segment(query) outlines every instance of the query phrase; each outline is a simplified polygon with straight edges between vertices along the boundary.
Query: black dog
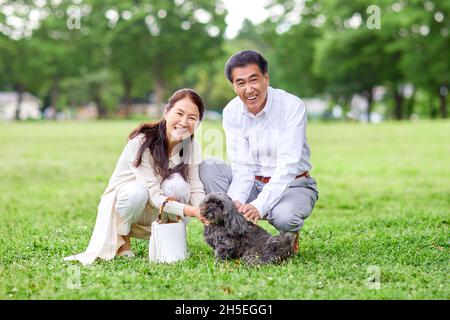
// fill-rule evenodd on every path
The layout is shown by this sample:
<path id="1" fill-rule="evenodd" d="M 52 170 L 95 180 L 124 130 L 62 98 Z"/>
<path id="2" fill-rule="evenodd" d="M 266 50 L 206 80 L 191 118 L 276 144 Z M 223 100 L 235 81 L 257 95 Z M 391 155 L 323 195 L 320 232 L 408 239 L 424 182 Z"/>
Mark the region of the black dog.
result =
<path id="1" fill-rule="evenodd" d="M 205 226 L 204 233 L 205 240 L 215 251 L 215 255 L 216 259 L 239 258 L 244 262 L 248 264 L 265 264 L 275 262 L 280 262 L 286 259 L 294 253 L 294 242 L 295 236 L 291 233 L 284 233 L 274 236 L 259 226 L 246 220 L 243 215 L 239 213 L 232 199 L 227 195 L 223 193 L 211 193 L 205 197 L 200 206 L 200 213 L 210 224 Z"/>

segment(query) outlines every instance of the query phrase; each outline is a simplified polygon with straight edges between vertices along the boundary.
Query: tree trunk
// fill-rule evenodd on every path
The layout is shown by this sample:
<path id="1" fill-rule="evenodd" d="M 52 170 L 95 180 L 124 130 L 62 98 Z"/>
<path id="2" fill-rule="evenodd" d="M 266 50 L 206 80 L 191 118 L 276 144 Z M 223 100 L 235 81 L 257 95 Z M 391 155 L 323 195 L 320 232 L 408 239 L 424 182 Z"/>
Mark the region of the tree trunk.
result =
<path id="1" fill-rule="evenodd" d="M 96 84 L 95 83 L 91 89 L 92 91 L 92 98 L 95 104 L 96 104 L 98 116 L 99 119 L 103 119 L 107 117 L 107 110 L 105 106 L 103 105 L 102 100 L 100 94 L 100 85 Z"/>
<path id="2" fill-rule="evenodd" d="M 76 118 L 76 105 L 77 105 L 75 97 L 71 96 L 69 100 L 70 116 L 70 120 L 75 120 Z"/>
<path id="3" fill-rule="evenodd" d="M 407 101 L 406 108 L 406 116 L 409 120 L 410 119 L 412 114 L 413 114 L 414 110 L 415 98 L 417 90 L 415 88 L 411 96 Z"/>
<path id="4" fill-rule="evenodd" d="M 433 100 L 434 96 L 431 94 L 429 94 L 429 104 L 430 114 L 430 118 L 435 119 L 437 115 L 437 111 L 435 107 L 434 106 Z"/>
<path id="5" fill-rule="evenodd" d="M 17 102 L 15 115 L 15 119 L 16 121 L 20 121 L 21 120 L 20 116 L 21 112 L 21 107 L 23 99 L 24 90 L 24 86 L 22 84 L 18 84 L 17 87 Z"/>
<path id="6" fill-rule="evenodd" d="M 160 77 L 158 75 L 155 81 L 155 102 L 158 107 L 158 118 L 161 118 L 163 111 L 164 97 L 166 88 L 164 80 Z"/>
<path id="7" fill-rule="evenodd" d="M 372 89 L 365 91 L 364 94 L 367 99 L 368 106 L 367 107 L 367 119 L 368 123 L 371 123 L 371 116 L 373 104 L 373 96 Z"/>
<path id="8" fill-rule="evenodd" d="M 219 72 L 221 72 L 219 70 L 215 70 L 216 68 L 211 67 L 210 69 L 209 67 L 207 74 L 207 78 L 205 92 L 204 101 L 208 101 L 212 100 L 211 97 L 213 91 L 214 93 L 214 84 L 215 86 L 214 79 L 215 75 Z"/>
<path id="9" fill-rule="evenodd" d="M 54 111 L 53 118 L 56 119 L 56 114 L 59 97 L 60 92 L 60 88 L 59 84 L 60 82 L 60 78 L 58 77 L 54 77 L 52 82 L 51 93 L 51 107 L 53 107 Z"/>
<path id="10" fill-rule="evenodd" d="M 403 106 L 404 98 L 401 92 L 396 88 L 394 88 L 394 97 L 395 105 L 394 112 L 394 116 L 396 120 L 402 120 L 403 116 Z"/>
<path id="11" fill-rule="evenodd" d="M 351 110 L 351 105 L 350 107 L 351 100 L 351 96 L 349 95 L 345 95 L 343 98 L 342 106 L 342 110 L 343 118 L 344 120 L 348 120 L 348 114 Z"/>
<path id="12" fill-rule="evenodd" d="M 448 91 L 443 89 L 444 88 L 440 88 L 439 91 L 440 113 L 442 118 L 446 118 L 448 117 L 447 108 L 446 104 Z"/>
<path id="13" fill-rule="evenodd" d="M 129 79 L 124 78 L 123 81 L 124 88 L 125 94 L 125 101 L 124 112 L 125 116 L 127 119 L 130 118 L 132 111 L 132 99 L 131 95 L 132 85 L 132 81 Z"/>

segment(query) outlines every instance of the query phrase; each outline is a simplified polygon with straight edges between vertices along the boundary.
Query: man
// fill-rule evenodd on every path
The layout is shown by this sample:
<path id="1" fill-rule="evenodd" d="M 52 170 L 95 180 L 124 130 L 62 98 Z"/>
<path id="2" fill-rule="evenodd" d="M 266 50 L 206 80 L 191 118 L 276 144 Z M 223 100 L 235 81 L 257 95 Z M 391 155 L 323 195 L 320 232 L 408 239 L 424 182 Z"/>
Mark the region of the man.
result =
<path id="1" fill-rule="evenodd" d="M 270 87 L 267 61 L 258 52 L 247 50 L 236 53 L 225 64 L 225 73 L 237 95 L 223 110 L 223 125 L 227 142 L 227 153 L 231 166 L 218 159 L 207 159 L 200 164 L 200 177 L 207 193 L 214 192 L 225 192 L 233 199 L 238 209 L 246 219 L 255 223 L 260 219 L 266 219 L 280 231 L 297 233 L 293 251 L 298 252 L 298 233 L 306 219 L 311 213 L 318 198 L 316 181 L 310 176 L 310 150 L 306 137 L 307 114 L 304 102 L 297 97 L 282 90 Z"/>

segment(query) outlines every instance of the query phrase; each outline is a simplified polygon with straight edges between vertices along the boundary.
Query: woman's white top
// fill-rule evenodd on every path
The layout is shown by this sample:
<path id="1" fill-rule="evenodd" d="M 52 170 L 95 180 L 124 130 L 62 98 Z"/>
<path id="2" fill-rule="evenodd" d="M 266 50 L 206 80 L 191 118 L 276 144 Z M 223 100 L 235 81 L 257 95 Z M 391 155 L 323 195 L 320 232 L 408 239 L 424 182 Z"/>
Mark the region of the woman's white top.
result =
<path id="1" fill-rule="evenodd" d="M 137 153 L 145 138 L 144 134 L 141 133 L 128 142 L 120 157 L 104 194 L 105 195 L 116 190 L 129 181 L 136 180 L 143 182 L 148 191 L 150 203 L 154 208 L 159 208 L 167 197 L 163 193 L 161 187 L 162 177 L 158 176 L 154 170 L 153 159 L 148 148 L 144 151 L 140 166 L 136 167 L 133 166 Z M 189 203 L 193 206 L 198 206 L 203 199 L 205 195 L 204 187 L 199 177 L 199 166 L 202 160 L 201 148 L 197 142 L 189 138 L 175 146 L 169 159 L 169 168 L 172 168 L 182 162 L 189 165 L 188 176 L 188 181 L 191 187 Z M 185 204 L 174 201 L 169 201 L 164 208 L 165 212 L 183 216 L 183 211 Z M 182 149 L 183 156 L 179 156 Z"/>
<path id="2" fill-rule="evenodd" d="M 148 148 L 143 152 L 141 164 L 137 167 L 133 166 L 137 153 L 145 138 L 144 134 L 139 134 L 127 143 L 118 161 L 115 169 L 103 194 L 99 203 L 96 222 L 89 245 L 85 252 L 65 258 L 63 260 L 77 260 L 85 265 L 93 263 L 97 257 L 107 260 L 114 258 L 118 249 L 125 243 L 122 236 L 117 233 L 118 218 L 115 208 L 116 196 L 121 187 L 132 181 L 140 181 L 145 185 L 148 192 L 149 201 L 143 214 L 147 217 L 145 225 L 132 224 L 131 236 L 143 239 L 149 239 L 151 222 L 156 219 L 160 207 L 166 198 L 161 188 L 162 178 L 155 173 L 153 159 Z M 183 162 L 189 166 L 188 173 L 188 181 L 190 188 L 189 205 L 198 206 L 205 196 L 203 185 L 199 177 L 199 166 L 202 160 L 201 146 L 195 141 L 188 138 L 175 146 L 169 159 L 169 169 Z M 186 204 L 175 201 L 168 201 L 164 208 L 165 213 L 183 216 L 183 211 Z"/>

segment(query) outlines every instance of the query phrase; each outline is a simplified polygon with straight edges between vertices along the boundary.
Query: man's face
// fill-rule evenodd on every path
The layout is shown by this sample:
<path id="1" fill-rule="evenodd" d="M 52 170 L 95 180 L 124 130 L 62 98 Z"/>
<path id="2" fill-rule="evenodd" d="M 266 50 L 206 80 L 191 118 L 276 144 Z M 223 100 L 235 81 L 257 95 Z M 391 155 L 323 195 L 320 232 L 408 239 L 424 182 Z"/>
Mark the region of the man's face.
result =
<path id="1" fill-rule="evenodd" d="M 266 102 L 269 82 L 269 77 L 268 73 L 264 74 L 260 71 L 259 67 L 255 64 L 249 64 L 242 67 L 237 67 L 232 70 L 231 74 L 233 87 L 235 92 L 245 104 L 251 113 L 256 114 L 262 110 Z"/>

